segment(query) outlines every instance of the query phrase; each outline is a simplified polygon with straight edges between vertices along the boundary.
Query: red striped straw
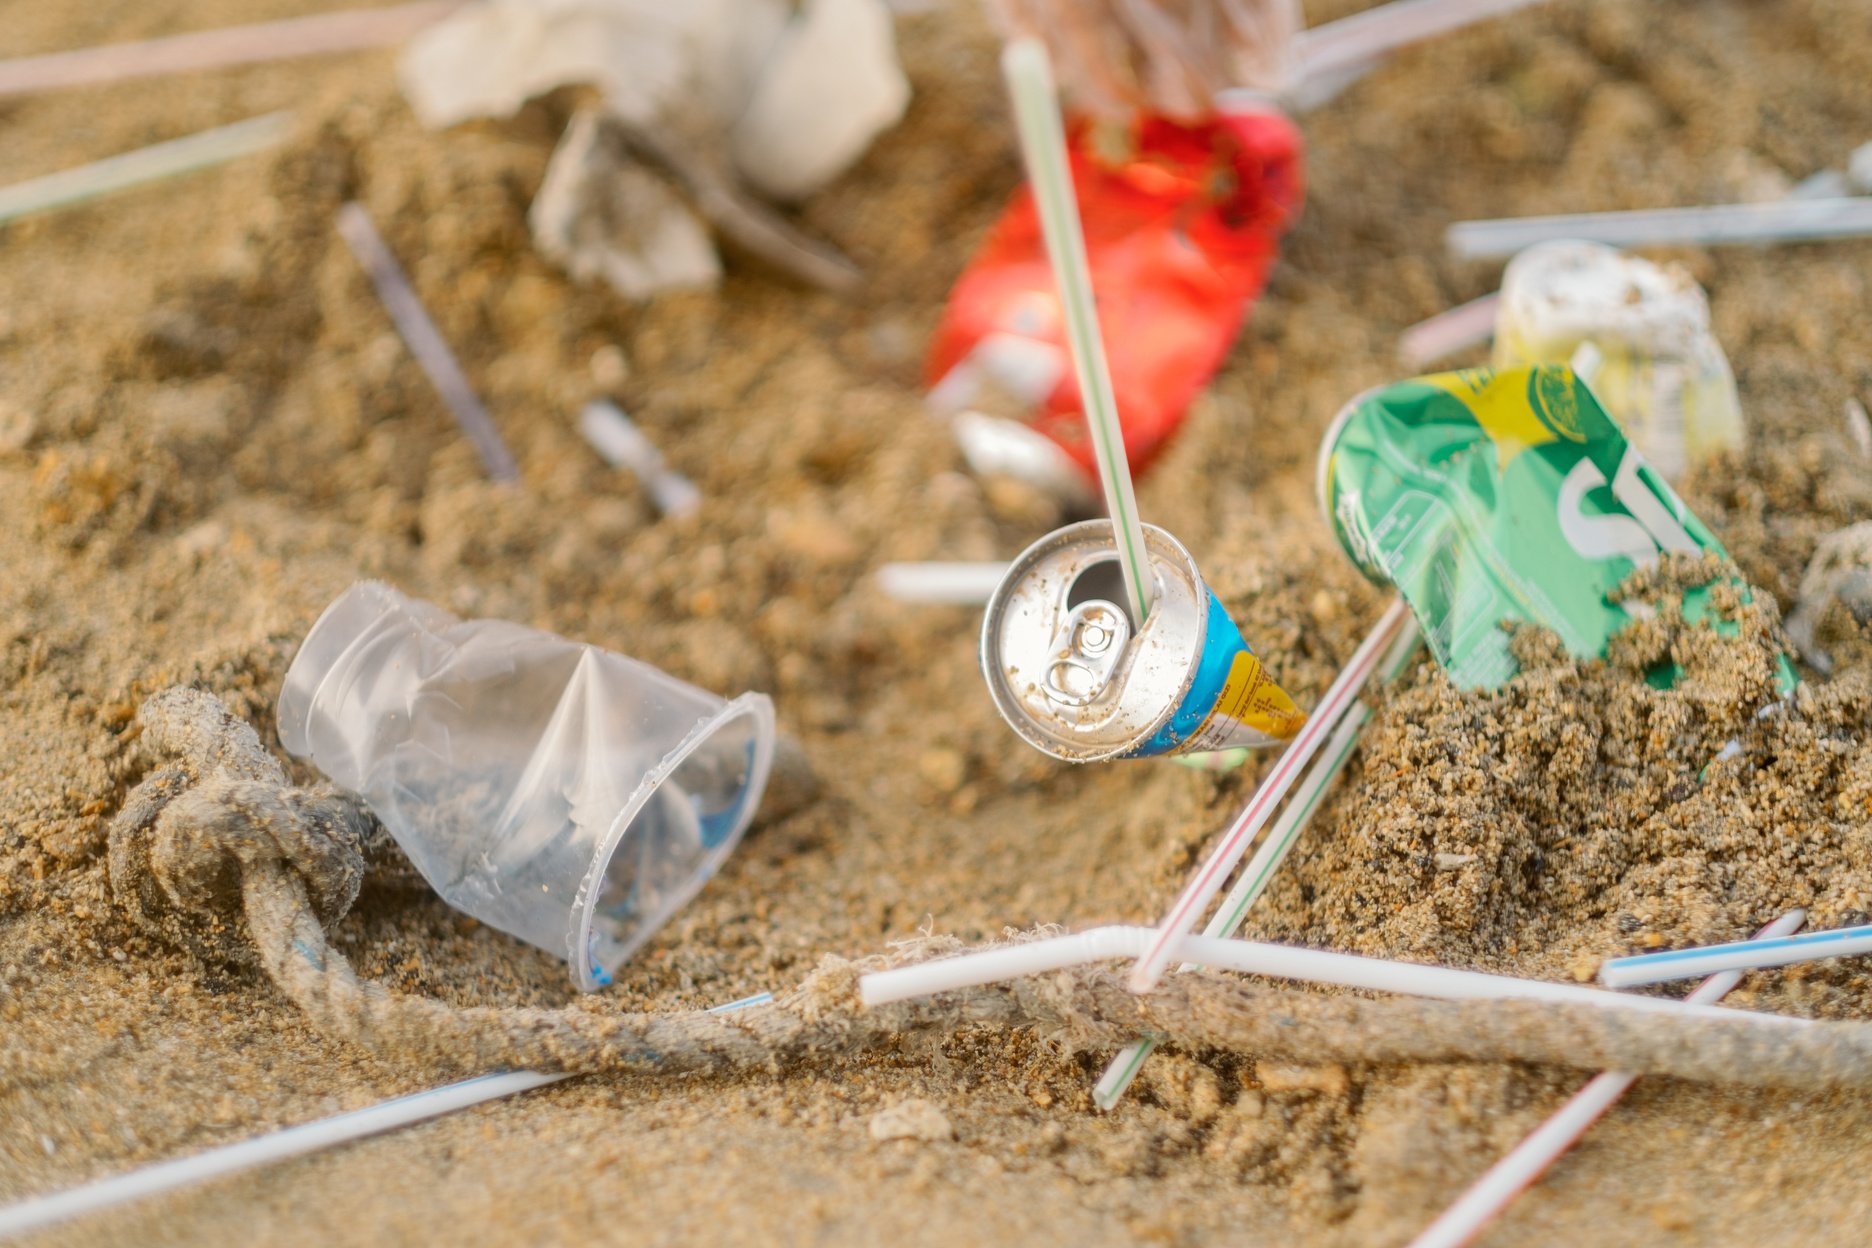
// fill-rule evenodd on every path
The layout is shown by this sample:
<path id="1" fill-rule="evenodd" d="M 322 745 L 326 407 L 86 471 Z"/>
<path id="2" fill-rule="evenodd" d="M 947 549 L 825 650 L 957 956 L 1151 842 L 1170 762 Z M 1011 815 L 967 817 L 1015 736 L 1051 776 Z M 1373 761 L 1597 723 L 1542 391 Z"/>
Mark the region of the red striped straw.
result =
<path id="1" fill-rule="evenodd" d="M 0 61 L 0 96 L 126 80 L 139 77 L 219 68 L 310 55 L 352 51 L 397 44 L 456 9 L 463 0 L 424 0 L 395 7 L 339 12 Z"/>
<path id="2" fill-rule="evenodd" d="M 1398 632 L 1411 617 L 1401 597 L 1394 600 L 1322 698 L 1303 727 L 1170 910 L 1131 973 L 1128 987 L 1137 994 L 1151 991 L 1163 975 L 1183 938 L 1193 930 L 1202 914 L 1315 753 L 1353 703 Z"/>

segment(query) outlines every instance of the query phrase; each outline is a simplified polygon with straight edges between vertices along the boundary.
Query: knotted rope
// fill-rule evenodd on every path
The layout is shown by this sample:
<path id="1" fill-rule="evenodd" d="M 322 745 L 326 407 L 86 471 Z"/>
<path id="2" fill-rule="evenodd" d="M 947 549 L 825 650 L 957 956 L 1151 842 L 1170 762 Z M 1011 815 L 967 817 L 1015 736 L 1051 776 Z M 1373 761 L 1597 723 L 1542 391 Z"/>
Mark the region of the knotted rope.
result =
<path id="1" fill-rule="evenodd" d="M 802 984 L 765 1008 L 726 1013 L 600 1013 L 585 1009 L 456 1007 L 363 982 L 325 934 L 356 897 L 370 853 L 385 835 L 355 796 L 330 790 L 295 788 L 249 727 L 207 693 L 176 687 L 149 699 L 139 712 L 145 745 L 164 763 L 135 789 L 110 829 L 110 874 L 117 897 L 144 922 L 191 944 L 243 917 L 251 947 L 272 982 L 326 1035 L 390 1055 L 466 1071 L 524 1068 L 546 1071 L 680 1074 L 780 1070 L 894 1045 L 911 1033 L 952 1031 L 966 1025 L 1037 1029 L 1074 1049 L 1114 1048 L 1147 1031 L 1190 1050 L 1218 1049 L 1301 1063 L 1515 1062 L 1669 1075 L 1698 1081 L 1812 1089 L 1872 1083 L 1872 1024 L 1818 1023 L 1800 1028 L 1763 1025 L 1740 1013 L 1734 1023 L 1519 1001 L 1452 1002 L 1366 998 L 1269 988 L 1241 978 L 1199 972 L 1175 976 L 1149 997 L 1135 996 L 1106 968 L 1080 968 L 873 1009 L 860 1005 L 855 982 L 863 971 L 963 950 L 954 939 L 927 938 L 860 962 L 827 956 Z"/>

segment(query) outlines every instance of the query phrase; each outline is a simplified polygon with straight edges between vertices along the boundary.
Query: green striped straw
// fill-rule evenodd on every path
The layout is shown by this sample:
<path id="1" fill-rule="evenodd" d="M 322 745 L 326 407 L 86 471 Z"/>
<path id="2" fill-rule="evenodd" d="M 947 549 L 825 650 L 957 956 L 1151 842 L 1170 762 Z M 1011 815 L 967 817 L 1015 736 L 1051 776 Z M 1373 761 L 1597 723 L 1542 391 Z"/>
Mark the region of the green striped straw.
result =
<path id="1" fill-rule="evenodd" d="M 1278 819 L 1203 932 L 1206 937 L 1232 937 L 1252 905 L 1260 897 L 1348 760 L 1372 711 L 1362 702 L 1354 701 L 1349 708 Z M 1092 1093 L 1096 1104 L 1104 1111 L 1114 1108 L 1159 1042 L 1155 1037 L 1144 1037 L 1124 1049 L 1112 1061 Z M 1382 684 L 1398 677 L 1419 646 L 1420 632 L 1414 619 L 1408 619 L 1378 667 L 1377 678 Z M 1182 971 L 1197 969 L 1194 964 L 1184 963 Z"/>
<path id="2" fill-rule="evenodd" d="M 1008 44 L 1001 62 L 1012 96 L 1021 145 L 1061 303 L 1079 386 L 1095 449 L 1097 463 L 1130 604 L 1139 627 L 1147 617 L 1154 591 L 1113 389 L 1099 328 L 1090 271 L 1068 163 L 1065 136 L 1048 55 L 1039 40 L 1025 37 Z"/>

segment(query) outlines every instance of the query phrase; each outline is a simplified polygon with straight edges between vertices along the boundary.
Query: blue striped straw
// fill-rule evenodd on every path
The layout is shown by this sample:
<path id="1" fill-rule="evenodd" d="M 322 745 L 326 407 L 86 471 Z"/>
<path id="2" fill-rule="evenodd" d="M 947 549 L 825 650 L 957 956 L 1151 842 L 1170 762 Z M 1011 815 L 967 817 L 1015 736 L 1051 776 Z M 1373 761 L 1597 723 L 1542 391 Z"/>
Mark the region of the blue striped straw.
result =
<path id="1" fill-rule="evenodd" d="M 1792 936 L 1754 940 L 1607 960 L 1601 967 L 1598 980 L 1607 987 L 1620 988 L 1704 976 L 1727 970 L 1739 971 L 1789 965 L 1812 960 L 1872 953 L 1872 924 Z"/>

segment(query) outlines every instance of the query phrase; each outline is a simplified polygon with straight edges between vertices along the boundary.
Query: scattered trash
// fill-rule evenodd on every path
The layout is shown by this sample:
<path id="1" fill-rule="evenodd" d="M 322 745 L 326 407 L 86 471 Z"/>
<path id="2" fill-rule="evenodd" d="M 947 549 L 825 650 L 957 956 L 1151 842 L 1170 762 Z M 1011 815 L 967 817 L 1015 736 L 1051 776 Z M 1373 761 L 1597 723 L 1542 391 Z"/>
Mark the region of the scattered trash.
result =
<path id="1" fill-rule="evenodd" d="M 667 181 L 627 157 L 619 143 L 605 141 L 599 114 L 587 109 L 576 114 L 552 157 L 527 217 L 538 251 L 578 281 L 603 280 L 625 298 L 642 299 L 662 290 L 705 289 L 717 285 L 723 269 L 705 223 Z"/>
<path id="2" fill-rule="evenodd" d="M 1796 607 L 1786 620 L 1786 629 L 1804 658 L 1822 674 L 1831 674 L 1834 665 L 1832 657 L 1817 642 L 1816 631 L 1835 604 L 1841 604 L 1860 625 L 1872 622 L 1872 521 L 1866 521 L 1832 533 L 1819 542 L 1802 579 Z"/>
<path id="3" fill-rule="evenodd" d="M 371 281 L 403 340 L 450 410 L 456 422 L 477 448 L 490 479 L 503 483 L 518 481 L 519 473 L 509 451 L 438 330 L 363 206 L 351 201 L 341 207 L 337 220 L 338 231 Z"/>
<path id="4" fill-rule="evenodd" d="M 882 565 L 875 574 L 878 587 L 885 594 L 901 602 L 937 605 L 986 605 L 1004 578 L 1009 565 L 1003 562 L 896 562 Z"/>
<path id="5" fill-rule="evenodd" d="M 1605 960 L 1598 975 L 1601 983 L 1610 988 L 1627 988 L 1724 973 L 1739 975 L 1746 971 L 1786 966 L 1823 959 L 1858 956 L 1872 951 L 1872 924 L 1795 935 L 1768 931 L 1746 941 Z"/>
<path id="6" fill-rule="evenodd" d="M 761 797 L 773 754 L 773 710 L 766 696 L 749 692 L 729 703 L 630 658 L 501 621 L 464 621 L 379 583 L 361 582 L 328 607 L 305 639 L 287 673 L 278 704 L 278 735 L 289 753 L 312 762 L 334 782 L 362 795 L 420 872 L 447 902 L 496 928 L 566 958 L 578 987 L 592 991 L 706 882 L 737 843 Z"/>
<path id="7" fill-rule="evenodd" d="M 277 145 L 291 129 L 292 113 L 280 111 L 204 131 L 5 187 L 0 189 L 0 224 L 72 205 L 143 184 L 218 165 Z"/>
<path id="8" fill-rule="evenodd" d="M 630 470 L 644 486 L 658 510 L 665 515 L 680 516 L 690 514 L 700 506 L 701 494 L 690 480 L 668 468 L 662 454 L 613 402 L 596 399 L 581 410 L 579 430 L 599 454 L 613 467 Z"/>
<path id="9" fill-rule="evenodd" d="M 1356 701 L 1349 705 L 1321 752 L 1313 761 L 1278 819 L 1238 877 L 1237 882 L 1202 932 L 1205 937 L 1228 938 L 1236 934 L 1248 911 L 1262 895 L 1330 787 L 1348 761 L 1363 728 L 1373 713 L 1365 703 Z M 1157 1045 L 1157 1040 L 1145 1037 L 1124 1048 L 1112 1059 L 1093 1091 L 1093 1100 L 1103 1111 L 1113 1109 Z M 1379 665 L 1375 679 L 1382 684 L 1395 680 L 1415 655 L 1422 639 L 1414 620 L 1406 619 Z M 1184 963 L 1180 971 L 1198 969 L 1194 964 Z"/>
<path id="10" fill-rule="evenodd" d="M 1079 123 L 1069 133 L 1069 186 L 1076 194 L 1092 288 L 1097 294 L 1113 394 L 1132 471 L 1144 472 L 1174 434 L 1194 397 L 1220 365 L 1275 257 L 1278 240 L 1301 206 L 1301 145 L 1297 130 L 1276 112 L 1227 113 L 1192 127 L 1148 117 L 1122 133 Z M 1038 180 L 1014 198 L 951 292 L 924 369 L 932 410 L 947 417 L 969 409 L 1030 427 L 1063 452 L 1028 480 L 1059 495 L 1059 459 L 1071 461 L 1091 486 L 1096 459 L 1084 419 L 1083 380 L 1074 377 L 1068 356 L 1069 327 L 1045 247 L 1034 192 L 1044 190 Z M 1105 154 L 1113 140 L 1127 149 L 1119 158 Z"/>
<path id="11" fill-rule="evenodd" d="M 1595 1077 L 1553 1115 L 1470 1186 L 1446 1212 L 1410 1242 L 1409 1248 L 1457 1248 L 1470 1242 L 1586 1132 L 1636 1081 L 1637 1075 L 1607 1071 Z M 1685 999 L 1689 1004 L 1714 1004 L 1740 983 L 1740 972 L 1725 972 L 1712 976 Z M 1761 929 L 1761 937 L 1781 936 L 1797 930 L 1805 920 L 1805 911 L 1796 910 Z"/>
<path id="12" fill-rule="evenodd" d="M 1614 1012 L 1670 1015 L 1728 1022 L 1739 1018 L 1780 1031 L 1794 1031 L 1813 1025 L 1808 1019 L 1770 1014 L 1752 1014 L 1660 997 L 1628 995 L 1589 987 L 1283 945 L 1185 935 L 1172 948 L 1195 965 L 1259 976 L 1448 1000 L 1527 1000 L 1580 1005 Z M 858 978 L 862 1002 L 872 1007 L 953 990 L 1035 975 L 1092 962 L 1142 955 L 1159 934 L 1151 928 L 1114 925 L 866 974 Z"/>
<path id="13" fill-rule="evenodd" d="M 1150 575 L 1161 597 L 1140 624 L 1134 609 L 1124 606 L 1120 561 L 1106 520 L 1091 520 L 1062 528 L 1037 542 L 1015 560 L 988 605 L 981 640 L 981 666 L 997 710 L 1025 741 L 1052 757 L 1075 762 L 1209 752 L 1243 746 L 1272 746 L 1293 737 L 1307 717 L 1269 677 L 1199 573 L 1189 553 L 1162 529 L 1146 525 Z"/>
<path id="14" fill-rule="evenodd" d="M 1454 307 L 1407 328 L 1399 337 L 1398 356 L 1401 364 L 1414 374 L 1429 365 L 1471 348 L 1488 343 L 1494 335 L 1501 297 L 1498 293 L 1492 293 Z"/>
<path id="15" fill-rule="evenodd" d="M 289 58 L 369 49 L 396 44 L 454 11 L 462 0 L 424 0 L 398 6 L 337 12 L 141 41 L 0 61 L 0 96 L 120 81 L 145 76 L 200 71 Z"/>
<path id="16" fill-rule="evenodd" d="M 1344 408 L 1322 442 L 1318 484 L 1321 504 L 1344 550 L 1368 577 L 1399 589 L 1423 626 L 1431 649 L 1458 687 L 1497 687 L 1517 670 L 1502 620 L 1529 620 L 1554 630 L 1570 653 L 1586 658 L 1603 654 L 1609 639 L 1635 615 L 1611 596 L 1622 580 L 1666 553 L 1725 553 L 1720 543 L 1624 438 L 1590 391 L 1566 367 L 1538 367 L 1437 374 L 1370 391 Z M 1693 622 L 1708 615 L 1711 586 L 1685 593 L 1685 615 Z M 1663 669 L 1654 680 L 1668 686 L 1676 674 Z M 1793 684 L 1792 669 L 1784 670 L 1784 688 Z"/>
<path id="17" fill-rule="evenodd" d="M 1175 902 L 1131 972 L 1127 985 L 1136 994 L 1150 991 L 1167 968 L 1180 939 L 1190 932 L 1277 806 L 1324 741 L 1334 731 L 1395 639 L 1409 626 L 1410 613 L 1402 600 L 1394 600 L 1316 705 L 1308 719 Z"/>
<path id="18" fill-rule="evenodd" d="M 1859 237 L 1872 234 L 1872 197 L 1799 200 L 1457 222 L 1448 228 L 1445 241 L 1454 255 L 1469 259 L 1505 258 L 1544 241 L 1590 241 L 1618 247 L 1788 243 Z"/>
<path id="19" fill-rule="evenodd" d="M 696 282 L 704 267 L 695 254 L 699 223 L 675 207 L 670 187 L 645 188 L 671 177 L 715 229 L 804 280 L 835 289 L 848 288 L 857 276 L 848 261 L 799 234 L 782 217 L 739 189 L 738 182 L 777 200 L 801 199 L 847 169 L 907 105 L 909 88 L 896 59 L 890 13 L 880 0 L 809 0 L 798 12 L 781 0 L 709 0 L 672 7 L 653 0 L 565 0 L 543 5 L 517 0 L 478 0 L 426 31 L 406 48 L 398 69 L 405 92 L 422 123 L 436 129 L 479 117 L 509 117 L 530 99 L 564 85 L 587 85 L 600 91 L 602 117 L 572 127 L 554 164 L 560 178 L 533 221 L 548 255 L 568 258 L 589 251 L 572 271 L 603 275 L 628 297 Z M 665 259 L 658 250 L 680 243 L 678 257 Z"/>
<path id="20" fill-rule="evenodd" d="M 1456 30 L 1471 24 L 1527 7 L 1540 0 L 1395 0 L 1308 31 L 1300 39 L 1301 82 L 1360 72 L 1397 48 Z"/>
<path id="21" fill-rule="evenodd" d="M 1592 392 L 1635 448 L 1670 481 L 1721 451 L 1739 451 L 1746 437 L 1739 398 L 1729 364 L 1712 331 L 1708 301 L 1690 273 L 1678 265 L 1659 265 L 1596 243 L 1558 242 L 1537 245 L 1517 255 L 1505 269 L 1493 358 L 1496 368 L 1568 363 L 1588 343 L 1599 363 L 1589 380 Z"/>
<path id="22" fill-rule="evenodd" d="M 873 1140 L 880 1142 L 903 1139 L 931 1142 L 943 1142 L 954 1138 L 955 1130 L 947 1116 L 934 1104 L 924 1099 L 910 1099 L 879 1111 L 871 1117 L 867 1132 Z"/>

